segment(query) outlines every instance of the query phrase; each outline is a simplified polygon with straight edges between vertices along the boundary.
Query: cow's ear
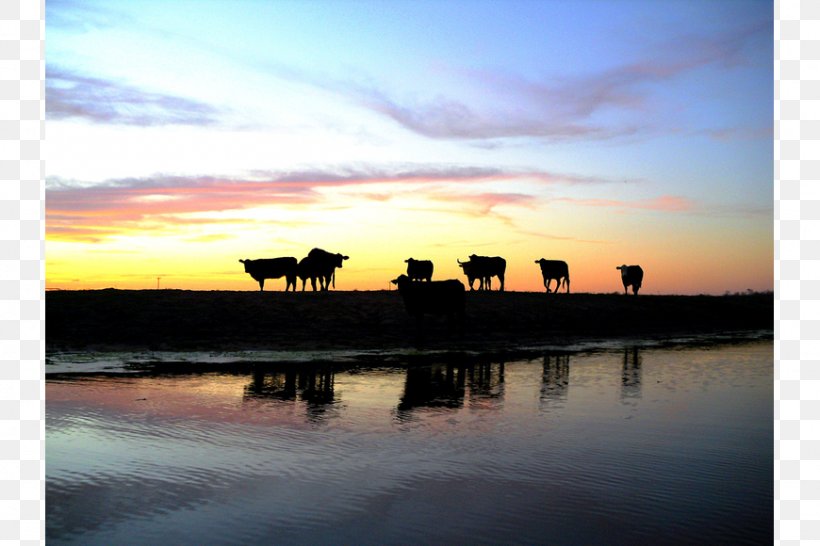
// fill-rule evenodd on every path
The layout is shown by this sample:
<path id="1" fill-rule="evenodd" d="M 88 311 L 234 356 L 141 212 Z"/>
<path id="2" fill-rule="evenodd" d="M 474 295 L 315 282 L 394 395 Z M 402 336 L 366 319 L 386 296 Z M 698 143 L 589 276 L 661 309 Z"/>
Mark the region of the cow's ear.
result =
<path id="1" fill-rule="evenodd" d="M 240 264 L 241 263 L 245 263 L 246 260 L 242 259 L 239 259 Z"/>
<path id="2" fill-rule="evenodd" d="M 348 260 L 349 258 L 349 256 L 343 256 L 342 259 L 344 260 Z"/>

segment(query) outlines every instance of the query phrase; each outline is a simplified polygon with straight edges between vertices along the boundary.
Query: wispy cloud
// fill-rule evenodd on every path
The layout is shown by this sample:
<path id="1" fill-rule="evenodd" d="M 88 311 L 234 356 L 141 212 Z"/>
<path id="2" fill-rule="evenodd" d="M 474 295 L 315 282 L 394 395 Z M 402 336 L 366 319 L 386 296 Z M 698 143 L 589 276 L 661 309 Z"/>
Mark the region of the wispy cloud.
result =
<path id="1" fill-rule="evenodd" d="M 623 211 L 631 209 L 635 209 L 650 210 L 668 212 L 687 212 L 692 210 L 694 206 L 691 200 L 681 196 L 665 195 L 660 197 L 635 200 L 597 199 L 585 199 L 563 198 L 552 199 L 556 202 L 565 202 L 581 206 L 598 207 L 615 209 Z"/>
<path id="2" fill-rule="evenodd" d="M 311 83 L 346 93 L 364 107 L 388 117 L 410 131 L 435 139 L 491 140 L 518 137 L 535 137 L 554 140 L 591 139 L 607 139 L 637 134 L 654 128 L 646 111 L 653 107 L 652 91 L 655 86 L 702 67 L 715 66 L 723 69 L 745 63 L 747 46 L 755 40 L 770 39 L 770 21 L 764 21 L 715 36 L 698 35 L 680 36 L 656 52 L 655 56 L 584 76 L 535 80 L 502 71 L 450 69 L 462 82 L 464 88 L 476 91 L 486 99 L 482 105 L 459 97 L 440 94 L 428 98 L 402 97 L 387 92 L 372 84 L 355 84 L 308 78 Z M 600 119 L 603 114 L 619 114 L 619 121 L 605 123 Z M 291 77 L 307 77 L 292 72 Z"/>
<path id="3" fill-rule="evenodd" d="M 49 119 L 55 120 L 75 118 L 100 123 L 145 126 L 176 125 L 191 125 L 202 126 L 216 124 L 219 120 L 220 110 L 208 104 L 187 98 L 146 91 L 135 87 L 105 79 L 81 75 L 59 67 L 48 66 L 46 76 L 46 112 Z"/>

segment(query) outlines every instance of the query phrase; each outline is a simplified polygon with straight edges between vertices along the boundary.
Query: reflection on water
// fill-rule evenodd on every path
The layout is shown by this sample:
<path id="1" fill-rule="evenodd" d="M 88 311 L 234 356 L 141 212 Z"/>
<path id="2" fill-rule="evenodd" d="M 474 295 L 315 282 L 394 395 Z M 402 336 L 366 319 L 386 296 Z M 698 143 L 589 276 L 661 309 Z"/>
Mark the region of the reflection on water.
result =
<path id="1" fill-rule="evenodd" d="M 298 400 L 306 402 L 306 419 L 318 422 L 330 416 L 334 416 L 332 405 L 336 402 L 334 392 L 334 372 L 332 367 L 328 365 L 318 367 L 310 365 L 306 365 L 299 368 L 291 367 L 284 370 L 273 371 L 261 369 L 252 373 L 253 378 L 245 388 L 244 393 L 245 399 L 257 401 L 268 399 L 281 401 Z"/>
<path id="2" fill-rule="evenodd" d="M 569 382 L 569 372 L 570 354 L 553 354 L 543 356 L 543 365 L 542 382 L 540 392 L 540 399 L 543 404 L 556 403 L 560 403 L 566 400 L 567 393 Z"/>
<path id="3" fill-rule="evenodd" d="M 629 399 L 640 398 L 641 394 L 641 357 L 639 348 L 633 347 L 624 349 L 623 360 L 621 398 L 625 401 Z"/>
<path id="4" fill-rule="evenodd" d="M 469 543 L 474 544 L 623 544 L 764 543 L 772 541 L 772 342 L 757 342 L 704 349 L 644 349 L 547 355 L 537 360 L 504 362 L 465 357 L 452 362 L 360 367 L 326 365 L 258 366 L 251 372 L 55 377 L 47 380 L 47 539 L 54 544 L 186 543 L 365 544 Z"/>

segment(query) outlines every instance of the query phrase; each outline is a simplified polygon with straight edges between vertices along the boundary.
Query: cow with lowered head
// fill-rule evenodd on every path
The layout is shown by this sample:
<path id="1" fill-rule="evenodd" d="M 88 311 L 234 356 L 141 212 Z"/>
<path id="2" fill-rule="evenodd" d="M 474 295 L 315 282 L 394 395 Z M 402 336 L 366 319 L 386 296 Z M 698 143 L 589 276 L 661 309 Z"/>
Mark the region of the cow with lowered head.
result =
<path id="1" fill-rule="evenodd" d="M 638 265 L 622 265 L 615 268 L 621 271 L 621 279 L 626 295 L 628 292 L 627 288 L 631 285 L 634 295 L 637 295 L 639 290 L 641 287 L 644 274 L 642 268 Z"/>
<path id="2" fill-rule="evenodd" d="M 407 263 L 407 276 L 412 280 L 422 280 L 431 281 L 434 266 L 431 260 L 417 260 L 410 258 L 404 261 Z"/>
<path id="3" fill-rule="evenodd" d="M 547 293 L 550 293 L 550 285 L 552 280 L 555 279 L 556 285 L 554 292 L 557 293 L 563 283 L 566 289 L 566 293 L 570 293 L 570 281 L 569 277 L 568 266 L 566 262 L 561 260 L 547 260 L 542 258 L 534 262 L 540 266 L 544 284 Z"/>
<path id="4" fill-rule="evenodd" d="M 331 285 L 335 288 L 335 268 L 343 268 L 343 261 L 350 258 L 339 253 L 331 253 L 319 248 L 314 248 L 308 254 L 308 256 L 299 263 L 299 276 L 303 282 L 303 292 L 306 279 L 310 278 L 314 291 L 316 290 L 316 279 L 319 280 L 321 290 L 327 291 Z"/>
<path id="5" fill-rule="evenodd" d="M 297 264 L 296 257 L 280 257 L 269 259 L 241 259 L 238 261 L 244 264 L 245 272 L 249 274 L 255 280 L 259 283 L 261 292 L 264 288 L 265 279 L 277 279 L 284 276 L 286 279 L 286 292 L 292 285 L 294 292 L 296 288 Z"/>
<path id="6" fill-rule="evenodd" d="M 471 290 L 473 290 L 473 282 L 476 278 L 480 280 L 479 290 L 486 289 L 491 291 L 491 278 L 496 275 L 499 279 L 500 283 L 499 291 L 503 291 L 506 266 L 506 259 L 499 257 L 478 256 L 472 253 L 468 262 L 457 261 L 467 275 Z"/>
<path id="7" fill-rule="evenodd" d="M 465 287 L 459 280 L 452 280 L 421 282 L 412 280 L 406 275 L 401 275 L 390 282 L 396 285 L 405 305 L 407 313 L 416 318 L 417 323 L 420 327 L 422 319 L 425 314 L 436 315 L 444 315 L 463 323 L 465 311 Z"/>

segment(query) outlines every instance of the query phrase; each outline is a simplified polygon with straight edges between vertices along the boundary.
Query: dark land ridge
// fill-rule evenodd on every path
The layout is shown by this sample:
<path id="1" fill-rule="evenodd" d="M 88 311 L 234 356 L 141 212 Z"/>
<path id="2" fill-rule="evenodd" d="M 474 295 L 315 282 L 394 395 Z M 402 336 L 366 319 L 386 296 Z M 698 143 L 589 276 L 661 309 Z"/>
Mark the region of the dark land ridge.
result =
<path id="1" fill-rule="evenodd" d="M 664 339 L 680 336 L 773 331 L 774 294 L 762 293 L 716 296 L 592 294 L 552 294 L 532 292 L 467 292 L 464 331 L 454 331 L 443 317 L 425 317 L 422 333 L 418 333 L 415 319 L 406 313 L 401 297 L 397 291 L 331 291 L 327 292 L 142 290 L 103 289 L 76 291 L 50 291 L 46 293 L 46 352 L 85 350 L 218 351 L 266 350 L 275 351 L 389 350 L 410 347 L 453 350 L 502 351 L 528 346 L 568 344 L 586 339 Z"/>

